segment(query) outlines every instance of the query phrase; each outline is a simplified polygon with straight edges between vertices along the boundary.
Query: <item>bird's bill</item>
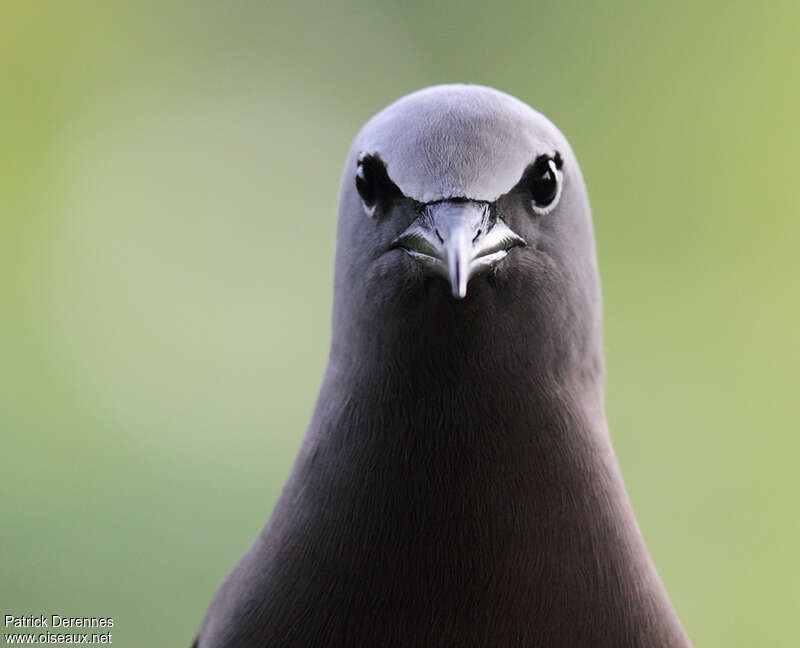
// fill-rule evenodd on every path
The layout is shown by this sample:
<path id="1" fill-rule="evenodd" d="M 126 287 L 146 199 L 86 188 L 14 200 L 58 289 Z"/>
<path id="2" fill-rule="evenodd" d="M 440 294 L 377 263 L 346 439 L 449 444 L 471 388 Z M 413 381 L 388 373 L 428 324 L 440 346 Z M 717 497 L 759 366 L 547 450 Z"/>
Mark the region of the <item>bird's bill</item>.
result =
<path id="1" fill-rule="evenodd" d="M 495 266 L 513 247 L 526 245 L 525 241 L 508 227 L 499 217 L 494 216 L 488 203 L 469 200 L 444 200 L 425 205 L 420 216 L 394 240 L 392 246 L 402 248 L 421 265 L 428 274 L 439 276 L 449 281 L 454 298 L 466 297 L 468 281 L 478 274 Z"/>

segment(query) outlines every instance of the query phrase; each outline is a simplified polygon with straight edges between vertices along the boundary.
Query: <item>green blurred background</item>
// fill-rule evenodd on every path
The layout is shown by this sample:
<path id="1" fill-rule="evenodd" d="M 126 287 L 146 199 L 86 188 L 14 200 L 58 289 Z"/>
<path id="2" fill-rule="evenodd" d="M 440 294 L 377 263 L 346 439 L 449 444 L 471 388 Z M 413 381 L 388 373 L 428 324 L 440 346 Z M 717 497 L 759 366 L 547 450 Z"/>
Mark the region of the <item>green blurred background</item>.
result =
<path id="1" fill-rule="evenodd" d="M 680 616 L 697 646 L 796 646 L 800 593 L 797 406 L 800 173 L 800 2 L 639 3 L 631 2 L 401 3 L 0 2 L 0 495 L 0 613 L 113 616 L 115 646 L 187 646 L 217 585 L 266 520 L 304 432 L 324 367 L 329 337 L 336 198 L 344 156 L 359 126 L 382 106 L 416 88 L 448 80 L 495 85 L 543 111 L 567 134 L 581 162 L 593 204 L 605 298 L 608 410 L 615 445 L 643 532 Z"/>

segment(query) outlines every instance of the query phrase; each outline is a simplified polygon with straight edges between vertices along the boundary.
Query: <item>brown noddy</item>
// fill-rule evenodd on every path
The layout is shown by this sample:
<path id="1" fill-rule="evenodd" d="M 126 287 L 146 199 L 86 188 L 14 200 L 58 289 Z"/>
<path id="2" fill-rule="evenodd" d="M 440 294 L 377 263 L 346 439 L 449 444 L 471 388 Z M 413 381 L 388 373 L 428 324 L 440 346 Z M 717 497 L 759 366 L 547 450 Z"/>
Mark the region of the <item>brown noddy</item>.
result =
<path id="1" fill-rule="evenodd" d="M 505 648 L 518 647 L 682 647 L 690 645 L 649 556 L 629 502 L 610 441 L 604 410 L 600 291 L 590 210 L 581 172 L 567 140 L 544 116 L 507 94 L 481 86 L 443 84 L 405 96 L 372 118 L 356 137 L 345 168 L 340 195 L 331 348 L 319 398 L 299 454 L 268 523 L 216 593 L 194 644 L 200 648 L 257 647 Z"/>

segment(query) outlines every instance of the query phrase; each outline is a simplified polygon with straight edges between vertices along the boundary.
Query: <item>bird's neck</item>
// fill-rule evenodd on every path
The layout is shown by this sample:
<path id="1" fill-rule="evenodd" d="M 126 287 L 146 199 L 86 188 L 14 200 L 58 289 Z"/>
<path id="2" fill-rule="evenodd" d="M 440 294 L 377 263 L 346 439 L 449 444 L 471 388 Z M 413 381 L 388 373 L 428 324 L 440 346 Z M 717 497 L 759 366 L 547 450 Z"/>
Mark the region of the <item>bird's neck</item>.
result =
<path id="1" fill-rule="evenodd" d="M 278 537 L 303 548 L 303 560 L 291 564 L 308 579 L 328 578 L 325 588 L 344 597 L 378 598 L 414 619 L 426 618 L 433 612 L 455 619 L 464 627 L 487 614 L 524 625 L 534 618 L 541 634 L 561 631 L 579 641 L 593 632 L 596 619 L 620 618 L 608 645 L 618 645 L 650 623 L 659 641 L 640 645 L 683 645 L 680 627 L 649 558 L 628 501 L 606 429 L 599 380 L 559 381 L 534 372 L 524 357 L 498 364 L 468 356 L 448 356 L 449 367 L 382 357 L 374 349 L 367 356 L 332 354 L 315 413 L 292 474 L 259 546 L 272 548 Z M 358 622 L 373 628 L 371 617 Z"/>
<path id="2" fill-rule="evenodd" d="M 515 345 L 503 340 L 494 344 L 492 336 L 502 335 L 502 330 L 479 323 L 470 328 L 431 331 L 423 335 L 396 329 L 383 336 L 378 330 L 359 337 L 356 344 L 333 345 L 316 412 L 304 445 L 318 456 L 328 453 L 339 469 L 353 466 L 363 483 L 391 474 L 401 484 L 415 479 L 417 488 L 452 488 L 451 497 L 475 498 L 475 507 L 490 511 L 492 506 L 542 506 L 536 513 L 540 522 L 553 501 L 592 503 L 592 511 L 602 510 L 628 526 L 636 527 L 608 436 L 603 403 L 602 360 L 598 344 L 573 344 L 563 349 L 543 348 L 538 337 L 517 336 Z M 560 509 L 559 515 L 570 514 L 589 527 L 603 516 L 580 519 L 588 513 L 576 505 L 572 510 Z"/>
<path id="3" fill-rule="evenodd" d="M 297 465 L 303 468 L 303 483 L 317 482 L 332 498 L 341 485 L 340 495 L 355 517 L 369 518 L 371 505 L 383 515 L 394 509 L 399 535 L 410 521 L 402 516 L 421 515 L 431 522 L 451 525 L 441 533 L 465 533 L 464 538 L 482 538 L 491 529 L 514 536 L 517 548 L 538 546 L 558 551 L 604 552 L 647 560 L 608 435 L 603 407 L 601 378 L 572 370 L 572 380 L 543 375 L 522 354 L 497 362 L 461 354 L 415 359 L 382 357 L 374 350 L 367 356 L 331 357 L 318 406 Z"/>

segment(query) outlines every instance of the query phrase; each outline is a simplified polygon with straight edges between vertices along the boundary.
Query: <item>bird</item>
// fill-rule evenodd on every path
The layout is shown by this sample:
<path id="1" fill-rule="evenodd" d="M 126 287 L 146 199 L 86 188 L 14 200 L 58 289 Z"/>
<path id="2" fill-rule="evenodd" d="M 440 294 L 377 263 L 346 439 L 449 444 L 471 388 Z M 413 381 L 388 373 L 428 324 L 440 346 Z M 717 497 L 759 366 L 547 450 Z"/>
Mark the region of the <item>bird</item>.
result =
<path id="1" fill-rule="evenodd" d="M 691 644 L 654 566 L 637 523 L 611 442 L 605 414 L 601 295 L 591 213 L 583 177 L 569 142 L 546 117 L 515 97 L 487 86 L 455 83 L 424 88 L 400 98 L 370 119 L 356 136 L 345 164 L 339 197 L 330 350 L 316 405 L 293 467 L 267 523 L 215 594 L 193 645 L 198 648 L 257 647 L 480 648 L 591 647 L 683 648 Z"/>

